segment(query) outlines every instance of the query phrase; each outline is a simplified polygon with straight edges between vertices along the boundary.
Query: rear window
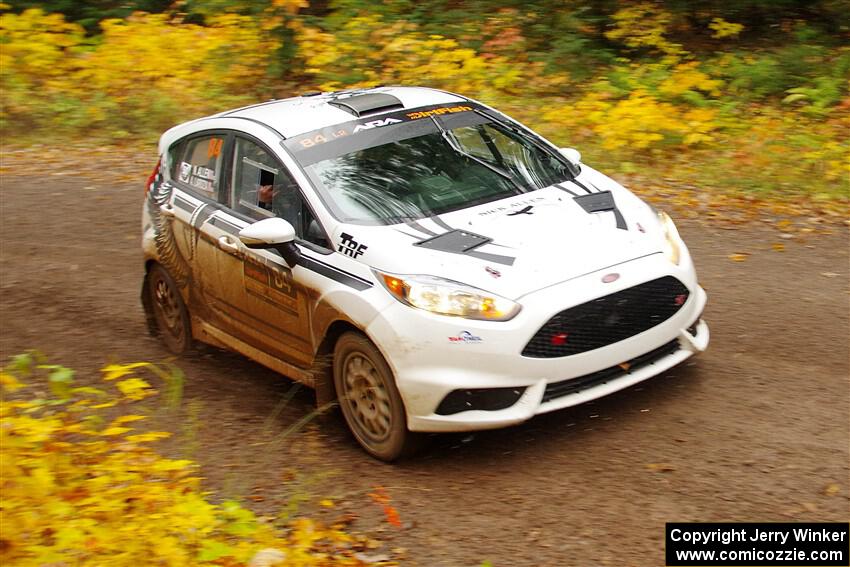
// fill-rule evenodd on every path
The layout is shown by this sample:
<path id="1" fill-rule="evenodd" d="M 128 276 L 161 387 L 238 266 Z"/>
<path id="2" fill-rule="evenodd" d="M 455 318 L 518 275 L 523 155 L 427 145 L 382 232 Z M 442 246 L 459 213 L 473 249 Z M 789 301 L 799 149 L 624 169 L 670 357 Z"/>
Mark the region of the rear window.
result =
<path id="1" fill-rule="evenodd" d="M 172 179 L 209 198 L 214 198 L 217 189 L 223 163 L 223 152 L 225 136 L 221 134 L 216 134 L 193 138 L 179 143 L 172 157 L 172 164 L 171 175 Z"/>

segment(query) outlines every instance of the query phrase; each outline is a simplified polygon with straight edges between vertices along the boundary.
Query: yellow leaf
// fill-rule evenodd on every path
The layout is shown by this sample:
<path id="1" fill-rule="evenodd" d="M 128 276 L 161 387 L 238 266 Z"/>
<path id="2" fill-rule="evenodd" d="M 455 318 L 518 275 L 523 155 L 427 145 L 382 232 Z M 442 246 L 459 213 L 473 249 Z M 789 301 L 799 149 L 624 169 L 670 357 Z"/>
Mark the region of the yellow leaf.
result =
<path id="1" fill-rule="evenodd" d="M 116 418 L 109 426 L 120 426 L 126 423 L 128 423 L 141 420 L 146 419 L 146 416 L 140 415 L 126 415 Z"/>
<path id="2" fill-rule="evenodd" d="M 772 248 L 774 251 L 781 252 L 785 250 L 785 245 L 782 243 L 772 243 Z"/>
<path id="3" fill-rule="evenodd" d="M 320 505 L 326 508 L 333 508 L 335 505 L 333 501 L 329 499 L 324 499 L 320 501 Z"/>
<path id="4" fill-rule="evenodd" d="M 0 372 L 0 384 L 6 391 L 13 392 L 19 389 L 23 386 L 14 376 L 8 373 L 4 372 Z"/>
<path id="5" fill-rule="evenodd" d="M 145 367 L 151 364 L 143 361 L 138 363 L 134 363 L 122 365 L 120 364 L 111 364 L 104 367 L 100 370 L 104 373 L 104 380 L 108 381 L 120 378 L 131 373 L 135 368 Z"/>
<path id="6" fill-rule="evenodd" d="M 666 463 L 652 463 L 646 465 L 647 469 L 656 472 L 671 472 L 675 470 L 675 468 L 672 464 Z"/>
<path id="7" fill-rule="evenodd" d="M 151 442 L 170 437 L 172 433 L 166 432 L 150 432 L 146 433 L 127 436 L 126 439 L 131 442 L 136 443 L 142 443 Z"/>
<path id="8" fill-rule="evenodd" d="M 841 486 L 837 483 L 830 483 L 824 488 L 823 493 L 827 496 L 833 496 L 838 494 L 841 490 Z"/>
<path id="9" fill-rule="evenodd" d="M 748 253 L 734 253 L 729 255 L 728 254 L 728 258 L 733 261 L 738 262 L 742 262 L 747 260 L 750 254 Z"/>
<path id="10" fill-rule="evenodd" d="M 103 436 L 113 436 L 120 435 L 127 432 L 132 431 L 132 428 L 120 427 L 108 427 L 99 433 Z"/>
<path id="11" fill-rule="evenodd" d="M 157 462 L 153 465 L 153 469 L 161 472 L 182 470 L 187 468 L 194 464 L 191 460 L 172 460 L 164 459 Z"/>
<path id="12" fill-rule="evenodd" d="M 90 394 L 98 396 L 105 396 L 106 394 L 105 392 L 99 389 L 91 387 L 84 386 L 80 387 L 74 388 L 70 391 L 76 394 Z"/>
<path id="13" fill-rule="evenodd" d="M 714 31 L 713 38 L 724 38 L 729 37 L 733 38 L 737 37 L 744 28 L 742 24 L 735 23 L 726 21 L 722 18 L 714 17 L 708 27 Z"/>
<path id="14" fill-rule="evenodd" d="M 129 399 L 138 401 L 154 394 L 153 388 L 144 380 L 137 378 L 128 378 L 117 383 L 117 386 L 124 396 Z"/>

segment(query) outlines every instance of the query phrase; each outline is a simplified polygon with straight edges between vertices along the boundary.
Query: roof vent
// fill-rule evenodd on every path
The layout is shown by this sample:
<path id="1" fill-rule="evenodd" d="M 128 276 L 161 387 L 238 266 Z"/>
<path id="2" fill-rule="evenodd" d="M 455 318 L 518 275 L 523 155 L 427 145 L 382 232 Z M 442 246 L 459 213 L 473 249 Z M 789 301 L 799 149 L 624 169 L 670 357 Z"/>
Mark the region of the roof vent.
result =
<path id="1" fill-rule="evenodd" d="M 340 98 L 336 99 L 327 103 L 359 117 L 395 110 L 402 109 L 405 107 L 400 100 L 391 95 L 380 93 L 369 93 Z"/>

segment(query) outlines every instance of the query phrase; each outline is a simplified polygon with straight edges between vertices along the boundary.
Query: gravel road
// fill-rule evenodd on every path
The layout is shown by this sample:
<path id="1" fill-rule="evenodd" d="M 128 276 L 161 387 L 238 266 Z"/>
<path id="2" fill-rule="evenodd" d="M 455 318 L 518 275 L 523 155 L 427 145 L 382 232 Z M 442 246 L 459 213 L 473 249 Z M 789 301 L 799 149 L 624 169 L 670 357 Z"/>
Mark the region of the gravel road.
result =
<path id="1" fill-rule="evenodd" d="M 689 221 L 679 227 L 695 258 L 701 281 L 708 292 L 712 343 L 706 353 L 646 383 L 596 402 L 539 417 L 518 427 L 472 435 L 440 435 L 419 458 L 394 465 L 378 463 L 361 451 L 347 433 L 338 413 L 311 420 L 306 427 L 281 437 L 281 433 L 314 410 L 312 393 L 301 389 L 284 405 L 293 383 L 239 356 L 207 347 L 176 361 L 187 376 L 181 411 L 157 411 L 158 425 L 179 433 L 163 450 L 199 460 L 207 487 L 220 495 L 240 497 L 261 514 L 295 511 L 331 520 L 347 514 L 352 528 L 384 541 L 382 552 L 420 566 L 476 566 L 489 559 L 493 566 L 663 565 L 665 521 L 846 521 L 848 517 L 850 430 L 848 230 L 840 226 L 825 236 L 797 233 L 784 240 L 776 229 L 761 225 L 735 228 Z M 5 171 L 0 192 L 0 351 L 3 359 L 32 347 L 47 353 L 52 361 L 78 369 L 81 377 L 110 361 L 168 360 L 167 350 L 147 335 L 139 300 L 141 180 L 111 184 L 75 176 L 23 174 Z M 386 523 L 367 493 L 383 485 L 405 526 L 399 530 Z M 333 509 L 317 505 L 321 498 L 333 499 Z M 744 261 L 732 261 L 730 254 L 749 254 Z"/>

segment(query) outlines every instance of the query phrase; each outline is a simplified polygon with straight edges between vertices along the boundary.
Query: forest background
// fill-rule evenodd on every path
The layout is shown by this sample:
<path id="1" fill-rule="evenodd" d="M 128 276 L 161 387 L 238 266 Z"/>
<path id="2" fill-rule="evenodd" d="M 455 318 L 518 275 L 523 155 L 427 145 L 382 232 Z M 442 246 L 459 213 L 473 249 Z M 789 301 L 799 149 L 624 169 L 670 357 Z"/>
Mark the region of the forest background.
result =
<path id="1" fill-rule="evenodd" d="M 787 234 L 801 214 L 807 224 L 847 223 L 850 206 L 850 2 L 844 0 L 671 0 L 497 1 L 403 0 L 379 3 L 356 0 L 8 0 L 0 5 L 0 132 L 4 156 L 0 172 L 12 171 L 17 159 L 42 176 L 47 157 L 72 161 L 74 171 L 98 172 L 110 181 L 129 167 L 140 188 L 154 164 L 158 134 L 177 123 L 237 106 L 314 91 L 391 84 L 416 84 L 459 92 L 495 106 L 543 133 L 558 145 L 580 148 L 584 161 L 623 181 L 643 196 L 677 206 L 678 215 L 744 223 L 766 218 Z M 211 504 L 192 461 L 166 459 L 149 447 L 172 433 L 133 429 L 154 408 L 133 409 L 161 388 L 169 399 L 180 397 L 180 370 L 142 363 L 104 367 L 105 387 L 76 386 L 73 371 L 31 354 L 21 354 L 0 371 L 0 484 L 2 488 L 0 562 L 26 564 L 124 565 L 158 561 L 170 565 L 245 565 L 270 548 L 293 565 L 375 565 L 366 553 L 378 544 L 347 533 L 345 521 L 325 527 L 303 518 L 262 521 L 235 500 Z M 388 494 L 378 486 L 370 495 L 393 526 L 399 521 Z M 151 157 L 146 171 L 137 171 L 138 155 Z"/>
<path id="2" fill-rule="evenodd" d="M 656 184 L 699 195 L 744 195 L 748 198 L 814 203 L 845 213 L 850 189 L 850 3 L 846 0 L 673 0 L 655 1 L 589 0 L 570 2 L 551 0 L 497 1 L 401 0 L 378 3 L 358 0 L 6 0 L 0 16 L 0 123 L 5 145 L 64 138 L 151 145 L 164 129 L 186 120 L 237 106 L 306 92 L 388 84 L 416 84 L 459 92 L 500 108 L 563 146 L 579 147 L 588 163 L 648 191 Z"/>

